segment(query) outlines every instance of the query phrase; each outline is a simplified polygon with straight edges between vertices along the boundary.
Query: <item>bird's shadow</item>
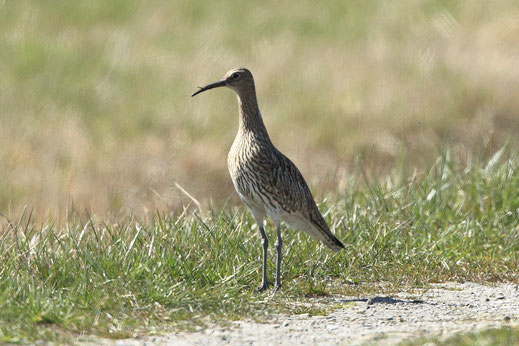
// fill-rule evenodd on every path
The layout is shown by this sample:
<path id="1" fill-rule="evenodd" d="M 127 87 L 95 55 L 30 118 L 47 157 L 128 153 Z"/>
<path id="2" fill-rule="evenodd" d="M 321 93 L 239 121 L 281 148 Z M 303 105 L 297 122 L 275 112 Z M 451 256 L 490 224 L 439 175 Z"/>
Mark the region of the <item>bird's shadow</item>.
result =
<path id="1" fill-rule="evenodd" d="M 391 297 L 383 296 L 376 296 L 378 297 L 366 298 L 347 299 L 339 300 L 343 303 L 361 302 L 365 302 L 369 305 L 376 304 L 400 304 L 404 303 L 411 304 L 425 304 L 426 302 L 420 299 L 407 300 L 397 299 Z"/>

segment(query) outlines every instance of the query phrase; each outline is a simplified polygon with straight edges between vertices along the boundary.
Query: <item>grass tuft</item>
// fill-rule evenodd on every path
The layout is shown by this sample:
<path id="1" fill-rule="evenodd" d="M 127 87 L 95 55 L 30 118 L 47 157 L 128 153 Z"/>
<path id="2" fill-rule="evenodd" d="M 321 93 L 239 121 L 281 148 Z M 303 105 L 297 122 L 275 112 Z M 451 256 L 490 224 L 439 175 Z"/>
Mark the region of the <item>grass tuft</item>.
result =
<path id="1" fill-rule="evenodd" d="M 415 340 L 408 342 L 403 342 L 402 345 L 434 345 L 441 346 L 445 345 L 464 346 L 479 345 L 483 346 L 502 345 L 517 345 L 519 342 L 519 328 L 507 327 L 489 329 L 477 332 L 465 333 L 440 340 L 436 338 L 430 338 Z"/>

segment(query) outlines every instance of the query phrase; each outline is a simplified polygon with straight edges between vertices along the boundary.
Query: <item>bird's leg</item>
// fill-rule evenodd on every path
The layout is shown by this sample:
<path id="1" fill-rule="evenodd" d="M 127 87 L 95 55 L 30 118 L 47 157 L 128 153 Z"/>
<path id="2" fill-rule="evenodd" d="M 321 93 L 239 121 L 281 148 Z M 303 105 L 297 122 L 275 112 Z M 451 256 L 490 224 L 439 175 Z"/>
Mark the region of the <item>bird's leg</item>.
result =
<path id="1" fill-rule="evenodd" d="M 276 224 L 277 238 L 276 246 L 277 254 L 276 276 L 275 288 L 277 292 L 281 287 L 280 270 L 281 272 L 282 251 L 282 244 L 281 231 L 280 224 Z"/>
<path id="2" fill-rule="evenodd" d="M 262 240 L 263 253 L 262 274 L 262 281 L 261 285 L 258 289 L 259 292 L 266 290 L 269 284 L 267 277 L 267 257 L 268 243 L 268 239 L 263 226 L 259 224 L 259 229 L 261 234 Z"/>

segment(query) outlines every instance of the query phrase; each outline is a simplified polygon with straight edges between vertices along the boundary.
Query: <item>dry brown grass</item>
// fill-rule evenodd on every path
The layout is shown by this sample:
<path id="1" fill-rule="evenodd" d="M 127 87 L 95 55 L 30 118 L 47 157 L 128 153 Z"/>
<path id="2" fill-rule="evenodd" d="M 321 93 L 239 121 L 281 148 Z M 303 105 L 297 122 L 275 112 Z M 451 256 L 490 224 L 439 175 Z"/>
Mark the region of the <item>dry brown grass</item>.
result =
<path id="1" fill-rule="evenodd" d="M 401 1 L 397 4 L 383 1 L 315 3 L 308 1 L 280 4 L 271 0 L 254 4 L 242 2 L 135 1 L 101 0 L 84 3 L 79 1 L 0 2 L 0 120 L 0 212 L 15 216 L 26 205 L 40 215 L 63 215 L 69 210 L 105 214 L 131 210 L 139 215 L 176 209 L 192 201 L 175 186 L 176 182 L 204 205 L 211 199 L 219 204 L 235 196 L 226 170 L 226 154 L 236 132 L 236 102 L 231 92 L 220 90 L 193 100 L 188 96 L 197 86 L 220 78 L 229 68 L 245 65 L 255 73 L 260 105 L 274 143 L 298 165 L 319 196 L 345 189 L 345 178 L 363 168 L 370 175 L 386 174 L 394 168 L 425 170 L 445 146 L 461 161 L 469 151 L 489 153 L 509 139 L 514 147 L 519 127 L 519 5 L 513 0 L 490 2 Z"/>

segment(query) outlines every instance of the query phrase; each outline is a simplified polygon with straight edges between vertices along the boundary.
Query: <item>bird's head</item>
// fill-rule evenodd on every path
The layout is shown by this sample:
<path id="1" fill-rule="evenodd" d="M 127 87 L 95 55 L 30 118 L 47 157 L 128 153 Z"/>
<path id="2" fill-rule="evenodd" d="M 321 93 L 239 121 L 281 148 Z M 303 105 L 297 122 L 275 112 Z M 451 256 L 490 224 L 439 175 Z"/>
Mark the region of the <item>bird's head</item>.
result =
<path id="1" fill-rule="evenodd" d="M 194 96 L 204 91 L 215 88 L 224 86 L 232 89 L 239 93 L 246 90 L 250 89 L 254 90 L 254 82 L 252 74 L 248 69 L 244 68 L 238 68 L 229 71 L 220 81 L 198 88 L 200 89 L 190 96 Z"/>

